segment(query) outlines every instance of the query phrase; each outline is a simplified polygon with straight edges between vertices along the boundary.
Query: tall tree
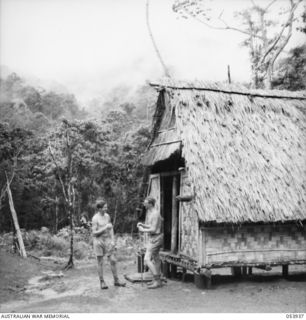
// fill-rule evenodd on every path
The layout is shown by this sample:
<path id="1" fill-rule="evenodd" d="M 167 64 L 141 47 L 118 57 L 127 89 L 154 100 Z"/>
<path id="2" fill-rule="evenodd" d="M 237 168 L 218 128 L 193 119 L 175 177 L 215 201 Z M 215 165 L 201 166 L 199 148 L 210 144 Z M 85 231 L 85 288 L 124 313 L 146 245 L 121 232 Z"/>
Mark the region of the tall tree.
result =
<path id="1" fill-rule="evenodd" d="M 75 161 L 78 145 L 82 143 L 82 142 L 78 133 L 78 126 L 67 121 L 68 120 L 63 120 L 59 129 L 55 134 L 55 139 L 49 141 L 49 152 L 51 157 L 55 172 L 60 184 L 66 212 L 69 220 L 70 232 L 70 256 L 65 269 L 72 268 L 74 265 L 74 220 L 76 204 L 76 193 L 75 188 L 77 177 L 75 170 Z M 52 145 L 53 142 L 54 148 Z"/>
<path id="2" fill-rule="evenodd" d="M 306 62 L 306 45 L 304 45 L 291 49 L 287 57 L 280 60 L 278 64 L 272 84 L 274 88 L 292 90 L 306 90 L 306 68 L 305 70 Z"/>
<path id="3" fill-rule="evenodd" d="M 237 13 L 237 17 L 241 18 L 242 26 L 234 26 L 227 23 L 223 17 L 223 11 L 218 13 L 218 17 L 214 19 L 211 14 L 208 1 L 206 0 L 175 0 L 173 10 L 186 18 L 193 18 L 210 28 L 220 30 L 232 30 L 243 34 L 245 38 L 243 45 L 248 47 L 251 65 L 252 75 L 252 85 L 256 88 L 262 87 L 271 88 L 274 66 L 276 61 L 287 45 L 292 35 L 294 22 L 296 18 L 296 13 L 297 9 L 303 0 L 287 0 L 288 7 L 284 9 L 279 9 L 277 18 L 271 18 L 271 10 L 275 11 L 276 4 L 280 2 L 275 0 L 259 5 L 253 0 L 250 8 Z"/>

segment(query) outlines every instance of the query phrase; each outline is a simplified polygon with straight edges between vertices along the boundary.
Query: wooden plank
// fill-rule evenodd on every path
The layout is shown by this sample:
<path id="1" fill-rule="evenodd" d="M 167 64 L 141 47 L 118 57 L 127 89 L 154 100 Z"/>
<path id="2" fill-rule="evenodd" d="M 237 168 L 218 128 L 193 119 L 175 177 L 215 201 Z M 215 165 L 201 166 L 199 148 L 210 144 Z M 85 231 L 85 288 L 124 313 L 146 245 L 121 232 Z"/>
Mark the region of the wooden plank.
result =
<path id="1" fill-rule="evenodd" d="M 165 234 L 165 230 L 164 223 L 165 219 L 164 204 L 164 179 L 161 178 L 160 181 L 160 214 L 163 219 L 162 224 L 162 233 Z M 163 249 L 165 246 L 165 237 L 163 237 Z"/>
<path id="2" fill-rule="evenodd" d="M 150 148 L 157 147 L 163 145 L 171 144 L 175 143 L 182 142 L 182 140 L 173 140 L 175 141 L 171 141 L 155 144 L 150 146 Z"/>
<path id="3" fill-rule="evenodd" d="M 160 188 L 160 175 L 158 174 L 151 174 L 149 177 L 149 182 L 147 192 L 147 197 L 149 196 L 153 197 L 156 201 L 155 205 L 156 211 L 157 209 L 160 213 L 161 204 L 161 200 L 160 193 L 161 195 Z M 144 242 L 147 243 L 148 239 L 148 234 L 146 233 L 144 233 Z M 148 222 L 148 214 L 146 213 L 145 223 L 147 224 Z"/>
<path id="4" fill-rule="evenodd" d="M 166 172 L 162 172 L 159 174 L 161 177 L 172 176 L 179 175 L 179 172 L 177 171 L 170 171 Z"/>
<path id="5" fill-rule="evenodd" d="M 177 214 L 178 204 L 176 198 L 178 192 L 177 183 L 177 176 L 174 176 L 173 178 L 172 191 L 172 221 L 171 240 L 171 252 L 176 253 L 177 251 L 177 247 L 178 241 L 177 237 L 178 225 L 178 218 Z"/>
<path id="6" fill-rule="evenodd" d="M 198 239 L 199 244 L 198 259 L 200 265 L 204 265 L 205 263 L 204 245 L 203 243 L 204 239 L 202 238 L 204 238 L 203 231 L 201 230 L 199 230 Z"/>
<path id="7" fill-rule="evenodd" d="M 161 130 L 156 133 L 161 133 L 171 131 L 176 129 L 176 127 L 172 127 L 172 128 Z"/>
<path id="8" fill-rule="evenodd" d="M 201 236 L 203 237 L 202 241 L 203 241 L 202 247 L 203 253 L 202 251 L 203 257 L 203 264 L 205 265 L 207 262 L 207 243 L 206 232 L 204 230 L 200 230 L 200 233 L 201 231 L 203 235 Z"/>
<path id="9" fill-rule="evenodd" d="M 182 243 L 183 237 L 182 239 L 183 233 L 183 226 L 182 222 L 183 216 L 183 207 L 181 202 L 178 203 L 179 209 L 179 237 L 178 252 L 181 253 L 182 251 Z M 184 169 L 182 170 L 179 169 L 180 173 L 180 191 L 181 193 L 184 187 L 185 177 L 185 175 L 186 173 Z"/>
<path id="10" fill-rule="evenodd" d="M 178 205 L 178 253 L 180 253 L 181 249 L 181 243 L 182 231 L 181 227 L 182 229 L 182 222 L 181 218 L 182 220 L 181 213 L 181 207 L 179 203 Z M 180 180 L 180 185 L 181 183 L 181 178 Z"/>
<path id="11" fill-rule="evenodd" d="M 250 253 L 255 252 L 253 253 L 260 252 L 280 252 L 284 251 L 285 252 L 290 251 L 288 252 L 295 251 L 302 251 L 302 252 L 306 251 L 306 249 L 260 249 L 256 250 L 239 250 L 231 251 L 217 252 L 213 252 L 207 253 L 207 256 L 220 255 L 226 254 L 239 253 L 246 253 L 246 252 Z"/>

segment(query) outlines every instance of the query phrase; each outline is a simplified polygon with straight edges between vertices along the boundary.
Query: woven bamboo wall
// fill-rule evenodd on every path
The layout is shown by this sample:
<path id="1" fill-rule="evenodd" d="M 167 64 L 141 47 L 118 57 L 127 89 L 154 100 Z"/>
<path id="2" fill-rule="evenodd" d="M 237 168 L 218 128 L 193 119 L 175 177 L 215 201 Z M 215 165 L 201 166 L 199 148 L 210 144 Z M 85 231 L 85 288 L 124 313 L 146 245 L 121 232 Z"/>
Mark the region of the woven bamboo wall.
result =
<path id="1" fill-rule="evenodd" d="M 202 265 L 213 266 L 231 265 L 247 264 L 275 264 L 287 262 L 291 263 L 305 261 L 306 264 L 306 227 L 298 226 L 294 224 L 287 224 L 283 225 L 252 225 L 233 228 L 234 227 L 214 227 L 201 229 L 201 236 L 203 247 Z"/>
<path id="2" fill-rule="evenodd" d="M 193 259 L 197 261 L 199 252 L 198 249 L 199 244 L 198 240 L 199 230 L 199 221 L 194 209 L 193 201 L 189 202 L 181 202 L 179 207 L 180 217 L 179 225 L 180 233 L 180 240 L 179 238 L 180 246 L 180 253 Z M 192 194 L 191 185 L 189 180 L 187 172 L 182 172 L 181 179 L 180 194 L 183 195 Z"/>

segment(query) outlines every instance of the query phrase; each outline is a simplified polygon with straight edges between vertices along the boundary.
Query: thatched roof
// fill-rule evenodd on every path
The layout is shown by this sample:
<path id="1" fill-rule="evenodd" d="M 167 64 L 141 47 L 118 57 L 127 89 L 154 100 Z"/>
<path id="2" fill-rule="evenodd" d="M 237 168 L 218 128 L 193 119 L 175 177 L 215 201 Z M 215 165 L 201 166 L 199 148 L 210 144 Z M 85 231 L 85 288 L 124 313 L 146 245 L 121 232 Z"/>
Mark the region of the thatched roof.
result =
<path id="1" fill-rule="evenodd" d="M 181 140 L 177 132 L 175 124 L 176 123 L 174 109 L 170 109 L 170 103 L 168 95 L 160 95 L 158 99 L 157 106 L 154 116 L 153 138 L 150 144 L 147 152 L 144 157 L 142 161 L 146 166 L 152 165 L 157 162 L 169 158 L 173 154 L 181 151 Z"/>
<path id="2" fill-rule="evenodd" d="M 241 87 L 201 83 L 189 84 L 176 83 L 158 85 L 165 103 L 160 97 L 157 106 L 153 141 L 146 156 L 146 164 L 151 165 L 170 156 L 173 152 L 178 151 L 182 142 L 182 156 L 185 160 L 188 173 L 195 192 L 194 208 L 201 220 L 206 222 L 211 221 L 230 223 L 306 220 L 306 94 L 283 91 L 249 90 Z M 165 125 L 165 119 L 170 119 L 173 114 L 172 129 Z"/>

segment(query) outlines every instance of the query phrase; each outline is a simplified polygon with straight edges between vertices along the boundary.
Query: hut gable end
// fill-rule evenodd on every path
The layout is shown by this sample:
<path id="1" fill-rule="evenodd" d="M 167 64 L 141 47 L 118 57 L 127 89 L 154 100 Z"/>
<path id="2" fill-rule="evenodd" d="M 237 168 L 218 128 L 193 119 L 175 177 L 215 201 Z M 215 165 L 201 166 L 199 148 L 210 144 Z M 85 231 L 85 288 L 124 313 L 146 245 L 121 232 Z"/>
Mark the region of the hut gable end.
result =
<path id="1" fill-rule="evenodd" d="M 159 95 L 156 108 L 155 113 L 153 117 L 153 122 L 152 139 L 150 143 L 147 151 L 142 161 L 142 163 L 148 166 L 152 165 L 157 162 L 164 160 L 168 158 L 175 153 L 180 153 L 181 149 L 181 139 L 177 133 L 176 124 L 176 112 L 171 104 L 171 100 L 169 94 L 164 90 L 162 90 Z"/>

